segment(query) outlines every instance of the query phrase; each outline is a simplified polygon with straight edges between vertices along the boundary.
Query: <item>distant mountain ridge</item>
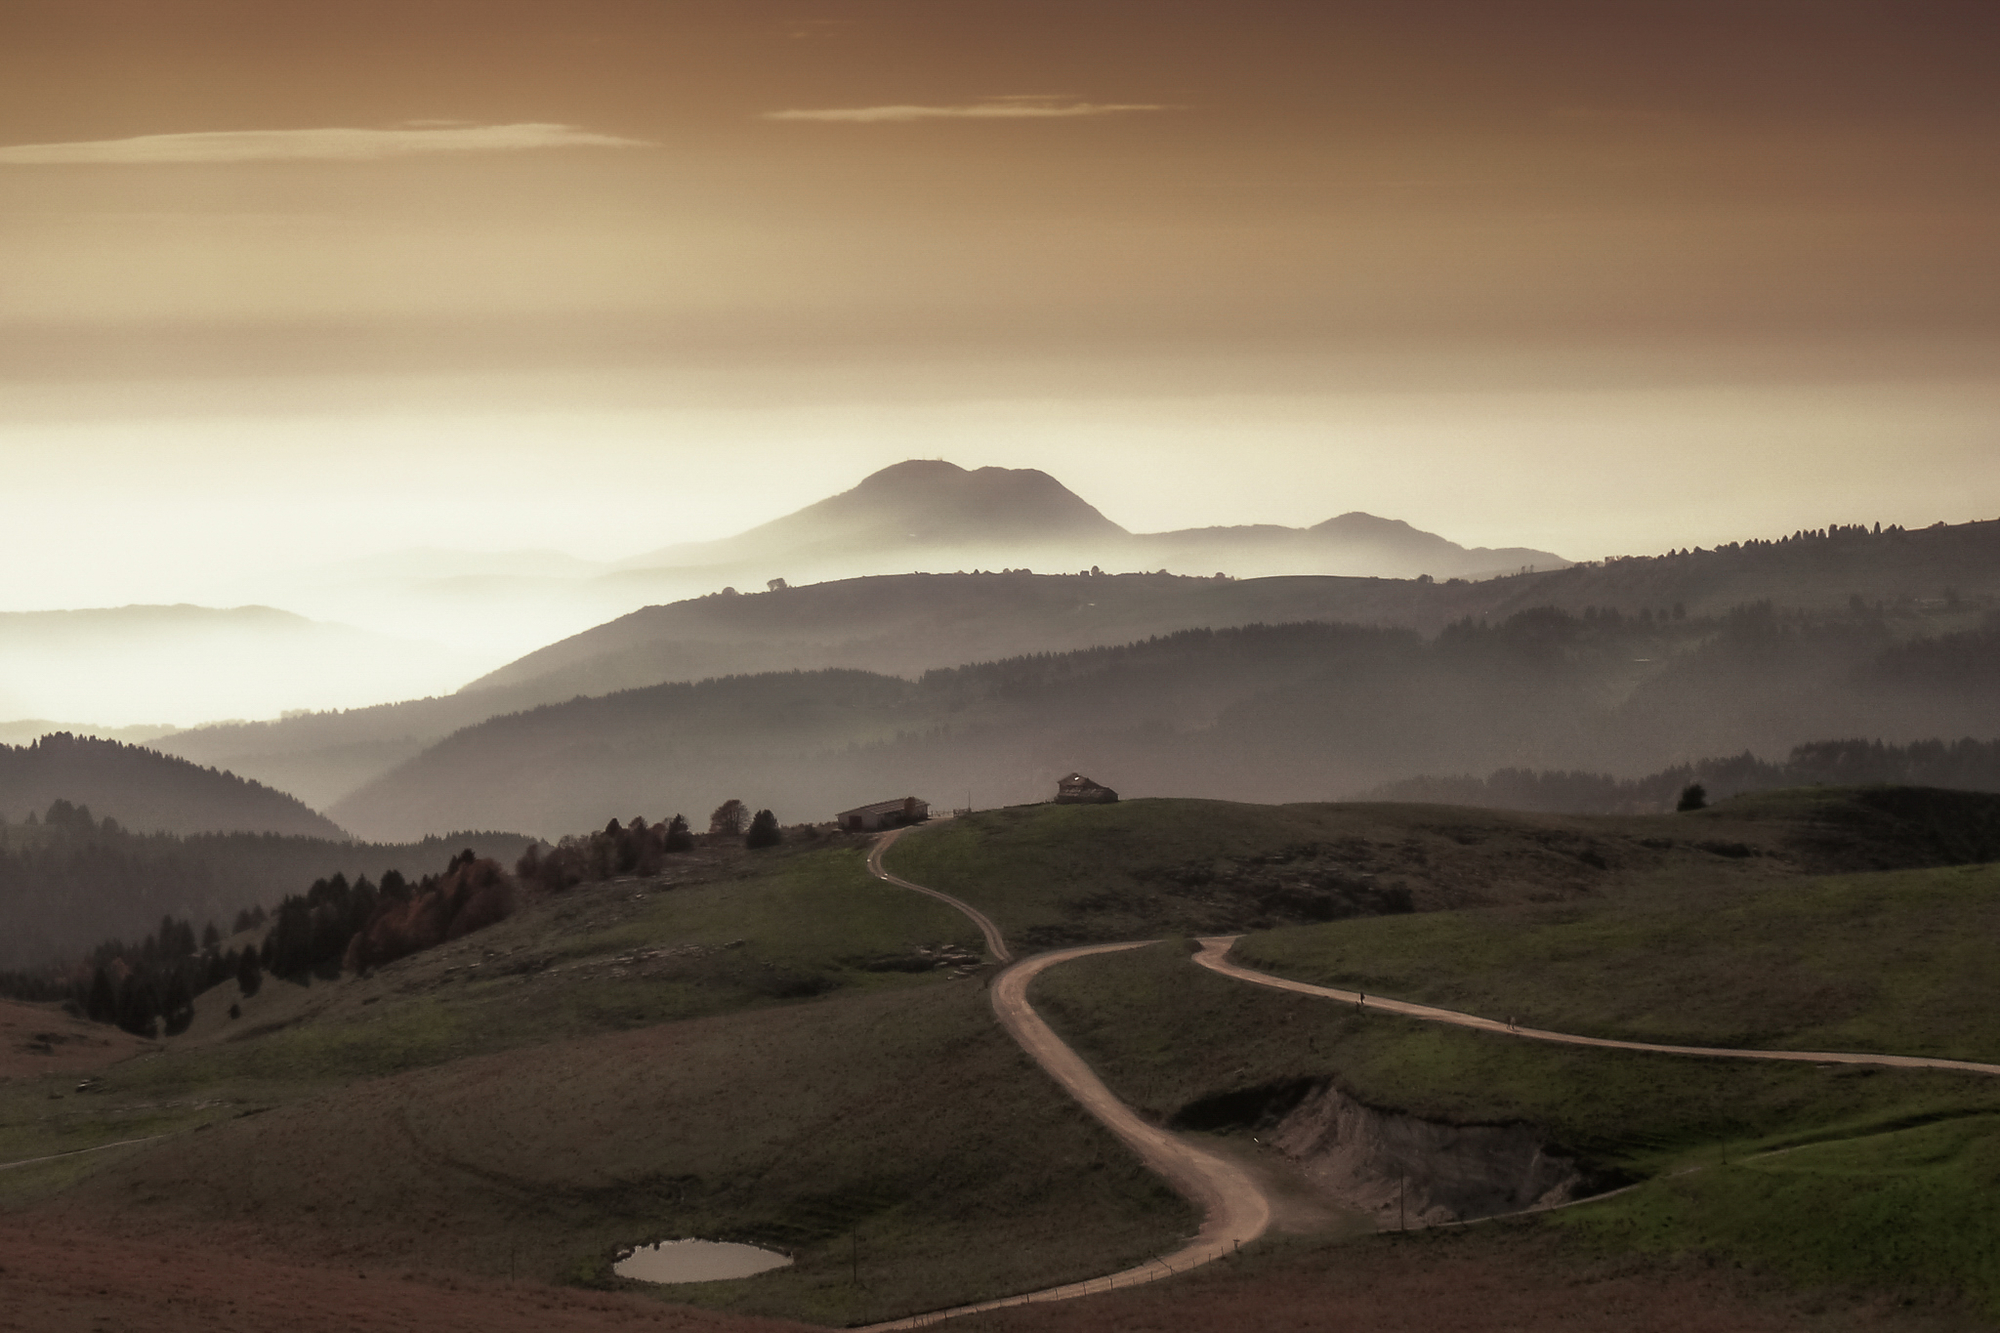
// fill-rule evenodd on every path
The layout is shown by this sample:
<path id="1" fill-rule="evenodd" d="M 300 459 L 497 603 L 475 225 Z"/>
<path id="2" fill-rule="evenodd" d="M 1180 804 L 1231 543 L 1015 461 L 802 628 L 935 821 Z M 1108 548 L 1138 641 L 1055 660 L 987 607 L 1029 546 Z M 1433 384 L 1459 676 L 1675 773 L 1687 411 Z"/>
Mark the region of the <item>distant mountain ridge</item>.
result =
<path id="1" fill-rule="evenodd" d="M 1303 530 L 1274 525 L 1199 528 L 1148 534 L 1131 534 L 1042 470 L 990 467 L 968 470 L 943 460 L 910 460 L 879 470 L 851 489 L 731 538 L 662 548 L 619 563 L 634 578 L 702 568 L 726 570 L 744 582 L 792 576 L 830 564 L 836 574 L 897 572 L 853 565 L 892 556 L 945 557 L 944 564 L 1073 568 L 1100 565 L 1112 570 L 1164 569 L 1183 574 L 1227 573 L 1233 575 L 1317 574 L 1390 577 L 1467 577 L 1567 565 L 1562 556 L 1529 548 L 1469 549 L 1403 522 L 1352 511 Z"/>
<path id="2" fill-rule="evenodd" d="M 702 597 L 637 611 L 538 650 L 448 696 L 270 722 L 200 728 L 160 739 L 158 748 L 257 777 L 325 808 L 452 732 L 500 714 L 655 684 L 762 672 L 843 668 L 906 676 L 969 662 L 1119 644 L 1190 629 L 1310 621 L 1401 627 L 1429 635 L 1461 619 L 1498 619 L 1543 606 L 1580 614 L 1719 616 L 1738 606 L 1766 600 L 1778 607 L 1852 614 L 1855 599 L 1910 618 L 1919 636 L 1969 627 L 2000 600 L 2000 521 L 1902 531 L 1848 528 L 1652 557 L 1629 558 L 1476 582 L 1304 577 L 1222 580 L 1152 575 L 947 574 L 860 578 L 748 595 Z"/>
<path id="3" fill-rule="evenodd" d="M 737 796 L 791 819 L 817 819 L 888 790 L 940 800 L 973 787 L 980 806 L 1048 799 L 1057 775 L 1078 769 L 1128 795 L 1181 795 L 1276 802 L 1329 799 L 1425 772 L 1474 772 L 1506 767 L 1629 773 L 1661 770 L 1686 754 L 1777 753 L 1818 738 L 1869 734 L 1890 741 L 2000 734 L 2000 617 L 1906 607 L 1887 622 L 1872 612 L 1786 613 L 1761 605 L 1709 617 L 1527 608 L 1495 623 L 1461 619 L 1428 638 L 1408 629 L 1304 622 L 1190 630 L 1124 645 L 1018 657 L 923 673 L 917 681 L 854 670 L 791 671 L 658 685 L 501 715 L 453 734 L 329 807 L 342 824 L 379 839 L 468 824 L 513 827 L 551 836 L 588 827 L 603 807 L 670 813 Z"/>
<path id="4" fill-rule="evenodd" d="M 246 832 L 300 835 L 345 841 L 346 831 L 289 794 L 246 779 L 139 746 L 59 732 L 42 737 L 28 746 L 0 746 L 0 815 L 19 822 L 61 800 L 89 807 L 97 817 L 110 816 L 132 831 L 181 834 Z"/>
<path id="5" fill-rule="evenodd" d="M 268 716 L 318 701 L 322 706 L 448 688 L 470 674 L 449 651 L 312 619 L 266 605 L 219 607 L 139 604 L 119 607 L 0 613 L 0 719 L 80 717 L 111 728 L 173 720 L 183 725 L 221 717 Z"/>

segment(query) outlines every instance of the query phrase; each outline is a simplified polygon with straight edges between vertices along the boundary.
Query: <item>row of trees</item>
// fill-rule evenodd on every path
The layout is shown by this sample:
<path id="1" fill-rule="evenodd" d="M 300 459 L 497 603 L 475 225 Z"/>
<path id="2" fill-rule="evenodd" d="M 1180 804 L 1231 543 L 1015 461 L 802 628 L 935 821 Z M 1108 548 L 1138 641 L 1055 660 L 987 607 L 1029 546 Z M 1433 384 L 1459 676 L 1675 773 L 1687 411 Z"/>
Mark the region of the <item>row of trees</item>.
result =
<path id="1" fill-rule="evenodd" d="M 613 817 L 603 829 L 586 835 L 567 835 L 548 851 L 531 845 L 516 863 L 515 872 L 521 883 L 557 893 L 584 882 L 601 882 L 621 875 L 648 876 L 660 873 L 671 856 L 693 851 L 698 840 L 685 816 L 677 813 L 664 822 L 650 823 L 641 815 L 623 824 Z M 710 845 L 723 845 L 740 838 L 751 851 L 782 844 L 783 835 L 774 812 L 764 808 L 753 815 L 742 801 L 731 797 L 712 812 L 704 840 Z"/>
<path id="2" fill-rule="evenodd" d="M 338 873 L 315 880 L 305 892 L 286 896 L 269 915 L 261 905 L 237 910 L 233 935 L 268 927 L 260 943 L 226 950 L 212 920 L 198 936 L 191 921 L 168 914 L 137 944 L 111 939 L 95 946 L 77 966 L 0 974 L 0 993 L 31 1000 L 69 1000 L 79 1013 L 144 1036 L 179 1034 L 192 1021 L 194 997 L 233 979 L 244 997 L 256 994 L 266 972 L 297 981 L 376 967 L 491 925 L 515 911 L 520 890 L 553 891 L 622 874 L 656 874 L 671 855 L 740 838 L 750 849 L 779 845 L 784 839 L 774 814 L 731 799 L 712 812 L 706 837 L 697 839 L 684 815 L 651 824 L 642 817 L 581 837 L 566 837 L 552 850 L 531 842 L 510 877 L 498 861 L 467 848 L 453 856 L 443 872 L 411 883 L 396 869 L 385 870 L 379 882 Z M 99 822 L 84 808 L 59 800 L 40 823 L 55 829 L 126 838 L 110 820 Z"/>

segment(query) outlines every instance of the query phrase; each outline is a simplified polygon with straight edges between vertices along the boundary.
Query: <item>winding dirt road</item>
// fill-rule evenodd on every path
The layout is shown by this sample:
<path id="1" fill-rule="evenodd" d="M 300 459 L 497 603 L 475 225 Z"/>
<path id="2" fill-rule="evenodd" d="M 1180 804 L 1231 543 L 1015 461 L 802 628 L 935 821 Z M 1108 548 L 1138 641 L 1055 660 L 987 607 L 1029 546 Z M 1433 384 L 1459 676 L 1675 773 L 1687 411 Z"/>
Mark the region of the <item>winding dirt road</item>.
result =
<path id="1" fill-rule="evenodd" d="M 1597 1038 L 1510 1025 L 1507 1021 L 1482 1017 L 1451 1010 L 1309 984 L 1248 969 L 1228 961 L 1226 956 L 1239 936 L 1202 938 L 1202 950 L 1193 960 L 1219 974 L 1265 986 L 1359 1005 L 1365 1008 L 1435 1022 L 1561 1044 L 1705 1057 L 1936 1069 L 2000 1075 L 2000 1064 L 1884 1054 L 1791 1051 L 1700 1047 Z"/>
<path id="2" fill-rule="evenodd" d="M 1023 1049 L 1083 1106 L 1179 1192 L 1202 1208 L 1205 1221 L 1199 1233 L 1178 1251 L 1147 1264 L 1086 1281 L 868 1326 L 862 1333 L 925 1327 L 959 1316 L 1016 1305 L 1068 1299 L 1157 1280 L 1222 1257 L 1263 1234 L 1272 1219 L 1272 1200 L 1244 1167 L 1189 1140 L 1148 1123 L 1117 1099 L 1083 1060 L 1056 1035 L 1028 1003 L 1027 991 L 1034 978 L 1049 967 L 1084 956 L 1144 947 L 1150 940 L 1060 949 L 1011 964 L 993 979 L 990 995 L 997 1018 Z M 1894 1055 L 1711 1048 L 1606 1039 L 1514 1026 L 1502 1020 L 1291 980 L 1231 964 L 1226 956 L 1239 936 L 1204 938 L 1194 961 L 1220 974 L 1259 985 L 1329 999 L 1412 1018 L 1562 1044 L 1692 1056 L 1937 1069 L 2000 1075 L 2000 1064 Z M 907 830 L 898 830 L 878 838 L 867 861 L 871 873 L 882 880 L 939 899 L 964 914 L 980 928 L 989 954 L 1004 965 L 1013 958 L 995 921 L 959 898 L 893 875 L 882 866 L 883 853 Z"/>
<path id="3" fill-rule="evenodd" d="M 992 980 L 991 1003 L 1002 1026 L 1055 1081 L 1180 1193 L 1202 1209 L 1204 1221 L 1199 1233 L 1179 1250 L 1142 1265 L 1086 1281 L 933 1312 L 869 1326 L 861 1332 L 925 1327 L 958 1316 L 1016 1305 L 1064 1300 L 1158 1280 L 1228 1255 L 1263 1234 L 1271 1220 L 1272 1204 L 1261 1185 L 1244 1167 L 1193 1142 L 1146 1122 L 1118 1099 L 1080 1057 L 1060 1039 L 1032 1008 L 1026 994 L 1034 978 L 1051 966 L 1089 955 L 1143 947 L 1149 940 L 1056 950 L 1013 964 Z M 868 862 L 871 872 L 883 880 L 936 897 L 964 913 L 983 931 L 990 954 L 1004 963 L 1012 957 L 995 922 L 956 897 L 891 875 L 881 864 L 882 853 L 903 830 L 879 838 Z"/>
<path id="4" fill-rule="evenodd" d="M 909 829 L 898 829 L 882 835 L 875 842 L 867 860 L 868 869 L 876 877 L 892 884 L 924 894 L 945 902 L 970 919 L 982 932 L 989 955 L 1002 964 L 1013 962 L 1013 958 L 996 923 L 983 913 L 962 900 L 946 893 L 901 878 L 887 871 L 882 860 L 885 851 Z"/>

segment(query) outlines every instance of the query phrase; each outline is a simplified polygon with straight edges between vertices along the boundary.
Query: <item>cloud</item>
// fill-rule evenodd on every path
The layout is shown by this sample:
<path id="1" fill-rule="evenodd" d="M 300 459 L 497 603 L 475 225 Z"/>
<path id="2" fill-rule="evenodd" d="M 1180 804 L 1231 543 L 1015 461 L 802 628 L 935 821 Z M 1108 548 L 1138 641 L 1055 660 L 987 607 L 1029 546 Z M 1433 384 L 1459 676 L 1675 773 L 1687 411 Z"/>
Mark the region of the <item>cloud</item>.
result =
<path id="1" fill-rule="evenodd" d="M 312 160 L 323 161 L 363 161 L 422 154 L 507 151 L 577 146 L 642 147 L 646 142 L 586 132 L 571 126 L 549 123 L 481 125 L 419 123 L 392 129 L 341 128 L 235 131 L 150 135 L 119 139 L 0 147 L 0 164 L 25 165 L 109 164 L 134 165 Z"/>
<path id="2" fill-rule="evenodd" d="M 1111 104 L 1052 98 L 1038 95 L 1010 95 L 969 104 L 937 106 L 915 105 L 891 105 L 857 108 L 810 110 L 786 110 L 763 113 L 763 120 L 861 123 L 884 123 L 939 119 L 1027 119 L 1072 118 L 1138 112 L 1154 112 L 1174 109 L 1163 104 Z"/>

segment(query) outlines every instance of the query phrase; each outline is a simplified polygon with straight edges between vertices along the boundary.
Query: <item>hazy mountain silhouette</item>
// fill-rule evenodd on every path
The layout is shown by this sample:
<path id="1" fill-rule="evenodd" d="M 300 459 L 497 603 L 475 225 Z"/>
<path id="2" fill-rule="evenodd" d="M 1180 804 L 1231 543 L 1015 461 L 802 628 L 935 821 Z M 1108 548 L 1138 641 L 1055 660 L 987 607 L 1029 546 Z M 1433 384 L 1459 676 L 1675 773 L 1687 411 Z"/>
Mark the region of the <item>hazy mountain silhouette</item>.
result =
<path id="1" fill-rule="evenodd" d="M 970 471 L 941 460 L 909 460 L 877 471 L 849 490 L 728 539 L 661 548 L 620 563 L 630 569 L 729 564 L 774 558 L 807 562 L 830 557 L 872 556 L 975 546 L 1021 549 L 1112 541 L 1130 535 L 1043 471 L 986 467 Z"/>
<path id="2" fill-rule="evenodd" d="M 745 582 L 896 572 L 910 561 L 940 565 L 1063 568 L 1164 569 L 1183 574 L 1222 572 L 1237 575 L 1320 574 L 1404 577 L 1488 575 L 1527 567 L 1556 568 L 1568 563 L 1552 553 L 1521 548 L 1470 550 L 1402 522 L 1352 512 L 1305 530 L 1272 525 L 1202 528 L 1155 534 L 1130 534 L 1043 471 L 989 467 L 969 471 L 942 460 L 909 460 L 873 473 L 853 489 L 729 539 L 663 548 L 622 562 L 634 583 L 696 568 L 722 570 Z"/>
<path id="3" fill-rule="evenodd" d="M 1401 578 L 1418 576 L 1484 578 L 1531 569 L 1557 569 L 1570 563 L 1554 553 L 1526 548 L 1467 548 L 1402 522 L 1353 511 L 1304 530 L 1269 525 L 1203 528 L 1134 536 L 1131 547 L 1147 565 L 1192 573 L 1207 566 L 1241 576 L 1324 570 L 1348 575 Z"/>
<path id="4" fill-rule="evenodd" d="M 220 724 L 177 732 L 153 743 L 166 752 L 253 776 L 322 808 L 452 732 L 498 714 L 639 686 L 760 672 L 844 667 L 900 675 L 1018 654 L 1114 644 L 1195 627 L 1240 625 L 1260 621 L 1335 620 L 1416 624 L 1430 631 L 1485 604 L 1460 600 L 1482 585 L 1414 585 L 1375 579 L 1282 578 L 1236 581 L 1149 575 L 1051 576 L 1020 574 L 887 575 L 735 596 L 713 595 L 641 610 L 533 653 L 447 696 L 262 722 Z"/>
<path id="5" fill-rule="evenodd" d="M 448 697 L 263 723 L 204 728 L 161 739 L 158 747 L 293 791 L 322 808 L 452 732 L 489 717 L 562 700 L 671 681 L 771 671 L 840 667 L 907 676 L 958 663 L 1122 643 L 1186 629 L 1311 620 L 1403 627 L 1429 634 L 1467 617 L 1497 620 L 1542 606 L 1669 619 L 1678 605 L 1690 617 L 1721 615 L 1733 607 L 1770 599 L 1777 607 L 1852 614 L 1855 601 L 1903 617 L 1917 635 L 1972 625 L 1982 606 L 2000 604 L 2000 522 L 1875 533 L 1852 529 L 1472 582 L 1313 577 L 1220 580 L 1140 575 L 1086 577 L 1015 574 L 923 575 L 857 579 L 732 597 L 712 596 L 641 610 L 533 653 Z M 1780 747 L 1832 733 L 1787 733 Z M 1710 748 L 1667 755 L 1660 763 L 1723 750 Z"/>
<path id="6" fill-rule="evenodd" d="M 1759 606 L 1716 619 L 1530 610 L 1491 625 L 1461 620 L 1428 639 L 1409 629 L 1308 624 L 1191 631 L 1138 643 L 933 671 L 915 681 L 859 671 L 791 672 L 649 687 L 497 717 L 447 738 L 332 807 L 335 818 L 374 837 L 408 837 L 430 828 L 486 823 L 552 835 L 591 826 L 607 808 L 670 812 L 735 794 L 791 819 L 815 819 L 884 791 L 913 791 L 943 805 L 971 787 L 979 805 L 1046 799 L 1056 776 L 1077 768 L 1129 795 L 1185 795 L 1268 801 L 1330 799 L 1414 774 L 1522 767 L 1643 774 L 1700 754 L 1775 753 L 1827 736 L 1862 735 L 1898 740 L 2000 733 L 2000 691 L 1989 682 L 2000 654 L 2000 622 L 1956 629 L 1961 617 L 1790 614 Z"/>
<path id="7" fill-rule="evenodd" d="M 213 718 L 270 715 L 311 703 L 331 706 L 446 687 L 463 678 L 460 664 L 449 653 L 260 605 L 224 609 L 187 605 L 138 605 L 115 608 L 0 613 L 0 718 L 81 716 L 112 727 L 169 720 L 184 725 Z"/>
<path id="8" fill-rule="evenodd" d="M 226 832 L 297 834 L 339 840 L 347 836 L 337 825 L 283 791 L 142 747 L 58 732 L 24 746 L 0 746 L 0 813 L 13 823 L 45 810 L 57 799 L 88 807 L 99 816 L 110 815 L 132 831 L 182 833 Z"/>
<path id="9" fill-rule="evenodd" d="M 146 745 L 174 732 L 177 728 L 162 724 L 107 727 L 89 723 L 67 722 L 45 719 L 21 719 L 10 721 L 0 721 L 0 745 L 27 745 L 45 735 L 58 732 L 64 732 L 81 737 L 90 737 L 119 741 L 129 745 Z"/>

